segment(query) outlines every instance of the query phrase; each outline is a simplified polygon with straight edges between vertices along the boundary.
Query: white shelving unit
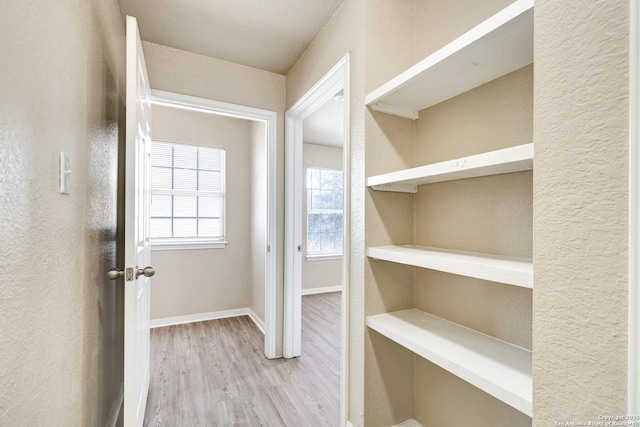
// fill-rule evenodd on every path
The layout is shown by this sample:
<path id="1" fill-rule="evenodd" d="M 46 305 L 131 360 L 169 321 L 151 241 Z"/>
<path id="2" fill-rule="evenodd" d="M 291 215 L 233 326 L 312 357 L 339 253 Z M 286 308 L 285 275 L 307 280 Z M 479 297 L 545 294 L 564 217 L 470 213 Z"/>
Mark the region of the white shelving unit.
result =
<path id="1" fill-rule="evenodd" d="M 531 170 L 533 169 L 533 158 L 534 152 L 532 143 L 466 157 L 394 172 L 370 177 L 367 181 L 367 185 L 378 191 L 385 191 L 417 193 L 418 185 L 470 178 Z"/>
<path id="2" fill-rule="evenodd" d="M 366 320 L 367 326 L 397 343 L 450 372 L 527 415 L 532 417 L 532 354 L 529 350 L 516 346 L 416 309 L 410 309 L 401 311 L 370 316 Z"/>
<path id="3" fill-rule="evenodd" d="M 533 0 L 519 0 L 472 29 L 372 92 L 365 98 L 365 102 L 374 110 L 412 119 L 418 119 L 418 111 L 444 101 L 495 79 L 532 63 L 533 59 Z"/>
<path id="4" fill-rule="evenodd" d="M 454 97 L 533 63 L 533 0 L 517 0 L 512 4 L 384 84 L 366 96 L 365 102 L 372 110 L 416 120 L 419 111 Z M 531 351 L 415 309 L 410 309 L 366 317 L 367 326 L 420 356 L 432 362 L 527 415 L 532 417 L 532 355 Z M 499 256 L 419 246 L 394 246 L 367 247 L 367 257 L 527 288 L 533 289 L 533 264 L 531 259 Z M 455 180 L 533 170 L 534 144 L 526 144 L 513 147 L 423 166 L 368 177 L 367 186 L 377 191 L 417 193 L 419 185 Z"/>
<path id="5" fill-rule="evenodd" d="M 440 271 L 528 288 L 533 288 L 533 264 L 531 260 L 526 258 L 506 257 L 469 252 L 450 250 L 421 246 L 402 245 L 400 246 L 384 246 L 367 248 L 367 256 L 371 258 Z"/>

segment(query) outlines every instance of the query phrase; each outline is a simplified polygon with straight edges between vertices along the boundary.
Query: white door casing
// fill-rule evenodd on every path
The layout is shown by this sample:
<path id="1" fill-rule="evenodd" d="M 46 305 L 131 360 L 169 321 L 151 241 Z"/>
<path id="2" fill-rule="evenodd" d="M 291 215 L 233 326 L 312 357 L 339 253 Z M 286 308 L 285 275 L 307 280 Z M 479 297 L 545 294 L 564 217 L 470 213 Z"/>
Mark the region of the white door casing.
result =
<path id="1" fill-rule="evenodd" d="M 124 427 L 142 427 L 149 386 L 150 361 L 150 294 L 149 289 L 150 279 L 138 271 L 149 265 L 150 259 L 149 225 L 150 187 L 151 111 L 149 83 L 136 19 L 127 15 L 126 30 L 126 133 L 125 158 L 125 228 L 124 316 Z"/>
<path id="2" fill-rule="evenodd" d="M 350 88 L 350 57 L 347 53 L 338 63 L 286 112 L 285 119 L 285 215 L 287 219 L 285 225 L 284 335 L 283 344 L 283 355 L 286 359 L 301 356 L 301 335 L 302 253 L 298 248 L 302 243 L 302 190 L 303 186 L 302 143 L 302 121 L 335 95 L 342 88 L 344 92 L 344 130 L 343 153 L 344 190 L 343 201 L 343 247 L 342 280 L 341 337 L 341 355 L 340 426 L 348 426 L 349 366 L 349 339 L 350 273 L 350 244 L 351 230 L 350 226 L 351 176 Z"/>
<path id="3" fill-rule="evenodd" d="M 277 267 L 277 254 L 279 250 L 277 242 L 277 201 L 278 197 L 277 180 L 277 125 L 278 117 L 276 112 L 257 108 L 175 93 L 151 89 L 151 100 L 152 104 L 173 108 L 225 116 L 245 120 L 260 122 L 265 124 L 267 171 L 265 186 L 267 208 L 265 221 L 267 225 L 265 232 L 266 247 L 265 252 L 265 315 L 264 322 L 265 344 L 264 353 L 267 358 L 271 359 L 281 357 L 277 349 L 278 345 L 277 322 L 278 298 L 276 271 Z"/>

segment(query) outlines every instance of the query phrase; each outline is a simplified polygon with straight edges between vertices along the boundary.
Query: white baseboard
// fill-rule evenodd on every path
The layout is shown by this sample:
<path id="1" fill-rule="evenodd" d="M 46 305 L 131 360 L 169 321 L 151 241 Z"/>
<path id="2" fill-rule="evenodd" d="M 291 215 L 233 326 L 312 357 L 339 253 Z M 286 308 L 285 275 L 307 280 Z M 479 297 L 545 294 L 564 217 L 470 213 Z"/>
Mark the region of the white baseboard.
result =
<path id="1" fill-rule="evenodd" d="M 248 313 L 247 313 L 261 332 L 265 335 L 265 322 L 250 308 L 248 308 Z"/>
<path id="2" fill-rule="evenodd" d="M 234 317 L 245 316 L 249 316 L 263 334 L 265 333 L 265 324 L 251 308 L 246 307 L 238 309 L 220 311 L 187 315 L 156 319 L 150 320 L 150 327 L 155 328 L 205 321 Z"/>
<path id="3" fill-rule="evenodd" d="M 120 412 L 123 402 L 123 395 L 124 391 L 123 384 L 121 384 L 119 392 L 111 407 L 107 420 L 105 427 L 115 427 L 117 423 Z"/>
<path id="4" fill-rule="evenodd" d="M 321 287 L 304 289 L 301 290 L 301 295 L 307 295 L 318 294 L 334 292 L 342 291 L 342 286 L 340 285 L 336 285 L 338 286 Z"/>
<path id="5" fill-rule="evenodd" d="M 424 425 L 414 419 L 410 419 L 392 427 L 424 427 Z"/>

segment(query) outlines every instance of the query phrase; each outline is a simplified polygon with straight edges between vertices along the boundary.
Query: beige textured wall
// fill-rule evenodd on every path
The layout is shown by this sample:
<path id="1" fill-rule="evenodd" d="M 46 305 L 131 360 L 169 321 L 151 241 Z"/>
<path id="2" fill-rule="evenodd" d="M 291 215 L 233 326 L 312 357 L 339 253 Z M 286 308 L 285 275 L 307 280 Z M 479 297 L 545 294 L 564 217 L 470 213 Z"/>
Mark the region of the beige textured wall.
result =
<path id="1" fill-rule="evenodd" d="M 0 18 L 0 55 L 2 59 L 0 78 L 0 262 L 0 325 L 0 426 L 39 425 L 84 426 L 105 424 L 122 385 L 122 291 L 116 283 L 106 280 L 105 272 L 116 265 L 116 217 L 119 138 L 123 135 L 123 109 L 117 87 L 123 80 L 122 62 L 112 61 L 116 57 L 124 58 L 124 30 L 115 3 L 111 1 L 55 0 L 5 3 Z M 73 172 L 71 195 L 58 194 L 58 153 L 61 149 L 70 155 Z"/>
<path id="2" fill-rule="evenodd" d="M 534 391 L 534 421 L 536 426 L 546 426 L 558 420 L 596 421 L 599 414 L 626 414 L 627 324 L 628 285 L 627 268 L 628 242 L 628 132 L 629 2 L 620 0 L 585 2 L 577 0 L 562 2 L 540 0 L 536 2 L 535 23 L 534 143 L 535 147 L 534 200 L 534 252 L 535 294 L 533 310 Z"/>
<path id="3" fill-rule="evenodd" d="M 284 260 L 284 146 L 285 76 L 183 51 L 151 43 L 143 42 L 144 49 L 151 87 L 155 89 L 178 93 L 274 111 L 278 114 L 277 133 L 277 192 L 276 264 L 277 302 L 277 331 L 282 331 L 282 315 Z M 282 354 L 281 334 L 278 335 L 276 354 Z"/>
<path id="4" fill-rule="evenodd" d="M 267 210 L 266 189 L 267 163 L 266 140 L 266 124 L 259 122 L 251 122 L 251 165 L 250 169 L 251 179 L 251 230 L 250 234 L 251 246 L 251 308 L 264 322 L 265 316 L 265 254 L 267 230 L 266 216 Z"/>
<path id="5" fill-rule="evenodd" d="M 304 94 L 346 54 L 350 53 L 350 111 L 351 171 L 350 176 L 351 184 L 350 257 L 349 262 L 348 301 L 349 340 L 348 345 L 349 358 L 348 397 L 348 418 L 355 427 L 363 427 L 364 401 L 364 286 L 363 282 L 364 260 L 364 136 L 364 65 L 365 45 L 364 34 L 365 12 L 365 0 L 347 0 L 323 29 L 287 75 L 287 107 L 291 107 Z"/>
<path id="6" fill-rule="evenodd" d="M 303 188 L 303 204 L 302 211 L 303 221 L 302 225 L 303 235 L 302 243 L 303 249 L 302 276 L 302 289 L 310 289 L 334 286 L 338 286 L 342 284 L 342 259 L 330 260 L 318 260 L 310 261 L 306 259 L 307 249 L 307 221 L 306 184 Z M 343 151 L 341 148 L 307 143 L 303 143 L 303 159 L 304 169 L 303 173 L 306 175 L 306 168 L 313 167 L 335 169 L 342 169 L 343 157 Z"/>
<path id="7" fill-rule="evenodd" d="M 228 243 L 224 249 L 152 250 L 152 262 L 157 271 L 152 281 L 151 304 L 151 318 L 154 319 L 250 307 L 252 300 L 252 272 L 250 267 L 251 241 L 251 121 L 154 105 L 152 109 L 152 137 L 157 141 L 180 142 L 226 148 L 226 238 Z"/>
<path id="8" fill-rule="evenodd" d="M 414 354 L 375 332 L 367 329 L 365 333 L 365 426 L 384 427 L 398 424 L 413 417 L 414 398 L 413 393 Z M 413 1 L 369 0 L 367 4 L 366 51 L 366 85 L 369 92 L 412 64 L 413 17 L 415 6 Z M 414 148 L 414 121 L 367 110 L 365 132 L 366 138 L 365 175 L 370 176 L 413 166 Z M 408 194 L 384 192 L 377 192 L 367 189 L 365 203 L 365 246 L 413 243 L 413 221 L 414 217 L 413 196 Z M 367 258 L 365 273 L 365 316 L 413 307 L 414 268 Z"/>

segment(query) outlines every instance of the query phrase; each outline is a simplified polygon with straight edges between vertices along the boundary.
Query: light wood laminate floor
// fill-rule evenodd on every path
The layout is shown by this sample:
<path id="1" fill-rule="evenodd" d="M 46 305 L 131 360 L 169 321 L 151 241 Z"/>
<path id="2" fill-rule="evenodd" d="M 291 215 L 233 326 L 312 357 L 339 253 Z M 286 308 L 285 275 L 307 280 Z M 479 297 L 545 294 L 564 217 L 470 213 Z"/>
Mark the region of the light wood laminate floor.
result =
<path id="1" fill-rule="evenodd" d="M 296 427 L 339 426 L 340 386 L 340 318 L 341 292 L 332 293 L 304 296 L 302 304 L 302 356 L 294 359 L 267 360 L 263 355 L 264 337 L 248 316 L 208 321 L 153 329 L 151 333 L 151 381 L 144 426 L 239 426 Z"/>

